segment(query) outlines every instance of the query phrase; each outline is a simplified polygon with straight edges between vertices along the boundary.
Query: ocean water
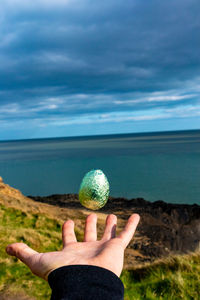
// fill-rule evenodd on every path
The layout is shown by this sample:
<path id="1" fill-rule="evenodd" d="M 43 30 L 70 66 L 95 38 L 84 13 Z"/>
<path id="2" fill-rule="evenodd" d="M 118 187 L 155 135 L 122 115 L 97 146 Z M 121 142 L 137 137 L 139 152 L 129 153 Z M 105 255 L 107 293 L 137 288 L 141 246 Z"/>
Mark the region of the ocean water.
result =
<path id="1" fill-rule="evenodd" d="M 150 201 L 163 200 L 167 202 L 174 203 L 200 204 L 200 130 L 194 130 L 192 131 L 162 132 L 112 135 L 102 136 L 67 138 L 38 139 L 28 140 L 6 141 L 0 141 L 0 174 L 3 178 L 4 182 L 20 190 L 26 195 L 39 195 L 41 196 L 60 193 L 78 193 L 80 184 L 84 174 L 92 169 L 101 169 L 106 175 L 110 184 L 110 196 L 130 198 L 142 197 Z"/>

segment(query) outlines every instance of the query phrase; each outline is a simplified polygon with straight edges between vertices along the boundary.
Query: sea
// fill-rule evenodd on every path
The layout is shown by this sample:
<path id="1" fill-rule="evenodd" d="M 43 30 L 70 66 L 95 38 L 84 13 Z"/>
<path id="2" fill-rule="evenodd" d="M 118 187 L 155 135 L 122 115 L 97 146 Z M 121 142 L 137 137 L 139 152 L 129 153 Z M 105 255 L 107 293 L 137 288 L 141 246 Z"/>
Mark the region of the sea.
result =
<path id="1" fill-rule="evenodd" d="M 90 136 L 35 139 L 4 141 L 0 141 L 0 175 L 5 183 L 20 190 L 25 196 L 45 196 L 53 194 L 57 194 L 78 193 L 82 179 L 87 172 L 93 169 L 101 169 L 107 177 L 110 185 L 110 196 L 115 197 L 123 197 L 129 199 L 142 197 L 147 200 L 152 201 L 162 200 L 169 203 L 200 204 L 200 130 L 193 130 L 189 131 L 180 131 L 158 132 Z"/>

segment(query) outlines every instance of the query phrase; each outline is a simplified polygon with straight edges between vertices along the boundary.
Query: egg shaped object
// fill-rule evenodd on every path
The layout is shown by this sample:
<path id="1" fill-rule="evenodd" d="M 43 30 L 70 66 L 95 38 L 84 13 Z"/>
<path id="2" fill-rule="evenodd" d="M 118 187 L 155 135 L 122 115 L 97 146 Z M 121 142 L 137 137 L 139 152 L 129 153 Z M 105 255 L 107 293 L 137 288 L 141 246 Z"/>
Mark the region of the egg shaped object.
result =
<path id="1" fill-rule="evenodd" d="M 84 177 L 81 183 L 79 193 L 79 200 L 80 202 L 83 206 L 92 210 L 97 210 L 103 207 L 106 203 L 108 199 L 109 193 L 109 183 L 104 173 L 100 170 L 90 170 Z"/>

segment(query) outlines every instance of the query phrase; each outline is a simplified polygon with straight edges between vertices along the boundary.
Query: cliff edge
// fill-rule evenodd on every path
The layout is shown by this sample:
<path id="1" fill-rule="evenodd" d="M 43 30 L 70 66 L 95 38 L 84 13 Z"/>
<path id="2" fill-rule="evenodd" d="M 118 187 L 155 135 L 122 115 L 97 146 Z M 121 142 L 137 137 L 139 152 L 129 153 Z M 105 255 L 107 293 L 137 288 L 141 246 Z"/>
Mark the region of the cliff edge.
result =
<path id="1" fill-rule="evenodd" d="M 108 202 L 103 208 L 96 212 L 98 216 L 98 239 L 102 235 L 107 214 L 111 213 L 116 214 L 118 218 L 117 233 L 121 231 L 128 217 L 133 213 L 139 213 L 141 217 L 140 222 L 134 237 L 125 252 L 125 268 L 127 268 L 163 257 L 173 254 L 181 254 L 200 250 L 200 206 L 196 204 L 192 205 L 174 204 L 170 204 L 163 201 L 150 202 L 140 198 L 128 200 L 124 198 L 116 198 L 110 197 Z M 78 230 L 83 233 L 85 218 L 91 211 L 81 206 L 77 194 L 65 194 L 61 195 L 57 194 L 45 197 L 35 196 L 24 196 L 20 191 L 15 189 L 4 183 L 0 176 L 0 203 L 8 207 L 13 207 L 29 213 L 43 214 L 49 218 L 58 219 L 63 222 L 68 219 L 73 219 Z"/>

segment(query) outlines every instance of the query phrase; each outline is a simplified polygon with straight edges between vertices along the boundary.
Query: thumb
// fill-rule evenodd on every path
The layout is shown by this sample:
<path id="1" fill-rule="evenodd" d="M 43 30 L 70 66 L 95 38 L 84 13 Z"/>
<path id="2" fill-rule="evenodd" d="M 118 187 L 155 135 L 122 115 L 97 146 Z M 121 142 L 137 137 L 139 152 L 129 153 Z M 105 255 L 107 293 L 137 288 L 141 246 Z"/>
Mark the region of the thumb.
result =
<path id="1" fill-rule="evenodd" d="M 14 256 L 18 258 L 24 263 L 30 267 L 30 265 L 31 257 L 36 254 L 38 254 L 38 252 L 34 250 L 27 245 L 23 243 L 13 243 L 15 244 L 11 244 L 6 247 L 6 251 L 9 255 Z"/>

